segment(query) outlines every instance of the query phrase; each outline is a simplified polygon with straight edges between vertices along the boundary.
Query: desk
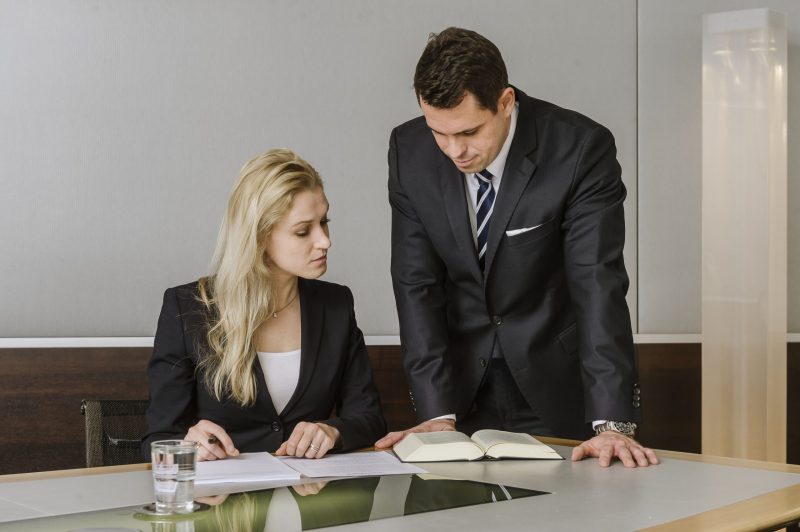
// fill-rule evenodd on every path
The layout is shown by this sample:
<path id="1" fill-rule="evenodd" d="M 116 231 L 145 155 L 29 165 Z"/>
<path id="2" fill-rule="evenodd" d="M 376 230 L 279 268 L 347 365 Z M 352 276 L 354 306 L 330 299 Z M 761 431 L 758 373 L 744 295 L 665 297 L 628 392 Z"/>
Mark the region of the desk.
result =
<path id="1" fill-rule="evenodd" d="M 774 527 L 800 519 L 800 466 L 728 459 L 661 451 L 662 465 L 647 468 L 627 469 L 617 462 L 609 469 L 601 469 L 593 459 L 575 463 L 568 461 L 513 461 L 422 464 L 433 474 L 543 491 L 550 494 L 492 504 L 486 504 L 347 525 L 348 530 L 379 530 L 383 532 L 438 529 L 460 531 L 480 529 L 573 531 L 583 529 L 598 531 L 636 530 L 651 527 L 653 531 L 692 530 L 750 530 Z M 135 507 L 152 501 L 151 475 L 146 464 L 141 465 L 0 476 L 0 531 L 67 530 L 104 524 L 96 521 L 98 514 L 65 515 L 114 508 Z M 148 530 L 148 524 L 120 518 L 123 522 L 106 522 L 105 526 L 125 526 Z M 558 452 L 567 458 L 572 450 L 564 440 L 550 440 Z M 55 517 L 28 521 L 19 520 L 47 516 Z"/>

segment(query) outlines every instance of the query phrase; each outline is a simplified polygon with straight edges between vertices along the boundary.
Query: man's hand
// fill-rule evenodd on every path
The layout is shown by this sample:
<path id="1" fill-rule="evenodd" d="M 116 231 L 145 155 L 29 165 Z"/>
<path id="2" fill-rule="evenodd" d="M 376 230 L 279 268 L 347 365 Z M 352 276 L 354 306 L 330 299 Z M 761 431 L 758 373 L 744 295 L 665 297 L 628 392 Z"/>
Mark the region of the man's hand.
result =
<path id="1" fill-rule="evenodd" d="M 391 432 L 376 442 L 375 447 L 379 449 L 390 448 L 401 440 L 407 435 L 413 433 L 447 431 L 455 431 L 455 421 L 451 419 L 434 419 L 422 423 L 404 431 Z"/>
<path id="2" fill-rule="evenodd" d="M 615 456 L 627 467 L 644 467 L 660 463 L 653 450 L 644 447 L 633 439 L 614 431 L 605 431 L 574 448 L 572 454 L 572 461 L 579 461 L 586 457 L 598 457 L 600 467 L 608 467 Z"/>

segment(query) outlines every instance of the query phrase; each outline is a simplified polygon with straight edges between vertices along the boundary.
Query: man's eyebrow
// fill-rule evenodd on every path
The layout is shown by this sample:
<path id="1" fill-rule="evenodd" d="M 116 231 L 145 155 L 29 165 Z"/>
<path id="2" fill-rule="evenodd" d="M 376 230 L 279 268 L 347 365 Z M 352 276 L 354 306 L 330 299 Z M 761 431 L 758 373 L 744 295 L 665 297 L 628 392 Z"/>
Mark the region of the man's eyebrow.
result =
<path id="1" fill-rule="evenodd" d="M 454 133 L 454 135 L 461 135 L 474 132 L 481 128 L 482 124 L 477 126 Z M 440 132 L 436 130 L 432 127 L 428 126 L 430 130 L 434 133 L 442 135 L 445 135 L 445 133 Z"/>

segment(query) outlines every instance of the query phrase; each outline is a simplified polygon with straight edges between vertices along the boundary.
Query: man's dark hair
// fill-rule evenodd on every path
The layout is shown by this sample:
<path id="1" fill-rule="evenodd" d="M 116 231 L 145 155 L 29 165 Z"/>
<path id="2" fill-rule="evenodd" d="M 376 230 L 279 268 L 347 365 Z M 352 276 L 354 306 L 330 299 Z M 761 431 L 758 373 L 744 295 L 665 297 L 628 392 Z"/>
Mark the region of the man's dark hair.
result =
<path id="1" fill-rule="evenodd" d="M 450 27 L 437 34 L 431 34 L 427 44 L 417 64 L 414 79 L 414 86 L 417 97 L 427 104 L 437 108 L 450 109 L 461 103 L 467 91 L 473 94 L 481 106 L 495 113 L 501 92 L 508 86 L 508 77 L 506 67 L 499 50 L 491 41 L 473 31 L 455 27 Z"/>

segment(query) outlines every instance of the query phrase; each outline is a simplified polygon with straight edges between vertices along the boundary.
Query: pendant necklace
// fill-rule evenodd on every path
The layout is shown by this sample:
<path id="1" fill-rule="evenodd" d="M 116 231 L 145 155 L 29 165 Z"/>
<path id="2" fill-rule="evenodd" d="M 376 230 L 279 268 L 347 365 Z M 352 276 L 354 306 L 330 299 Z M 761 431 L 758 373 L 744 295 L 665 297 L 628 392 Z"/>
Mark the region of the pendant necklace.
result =
<path id="1" fill-rule="evenodd" d="M 295 292 L 295 293 L 289 301 L 281 308 L 277 310 L 273 311 L 271 318 L 277 318 L 279 312 L 282 312 L 291 305 L 296 298 L 298 294 L 299 290 Z"/>

